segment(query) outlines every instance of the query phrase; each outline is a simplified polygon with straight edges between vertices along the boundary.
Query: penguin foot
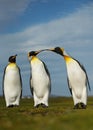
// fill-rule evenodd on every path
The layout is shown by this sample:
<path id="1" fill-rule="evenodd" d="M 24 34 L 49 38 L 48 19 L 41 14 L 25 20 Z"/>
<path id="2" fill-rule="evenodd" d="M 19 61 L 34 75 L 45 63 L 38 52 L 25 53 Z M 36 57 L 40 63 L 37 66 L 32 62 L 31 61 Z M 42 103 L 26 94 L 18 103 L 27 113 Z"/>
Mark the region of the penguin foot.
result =
<path id="1" fill-rule="evenodd" d="M 85 104 L 81 102 L 82 103 L 77 103 L 74 107 L 74 109 L 86 109 L 86 105 Z"/>
<path id="2" fill-rule="evenodd" d="M 10 108 L 14 107 L 14 105 L 12 104 L 7 107 Z"/>
<path id="3" fill-rule="evenodd" d="M 85 104 L 81 102 L 80 104 L 82 109 L 86 109 L 86 105 Z"/>
<path id="4" fill-rule="evenodd" d="M 37 108 L 41 106 L 43 108 L 47 108 L 48 106 L 43 103 L 39 104 L 37 104 L 37 105 L 33 107 L 36 108 Z"/>
<path id="5" fill-rule="evenodd" d="M 14 104 L 16 105 L 12 104 L 7 107 L 9 108 L 18 107 L 19 105 Z"/>
<path id="6" fill-rule="evenodd" d="M 34 108 L 38 108 L 40 105 L 41 104 L 36 104 L 38 105 L 34 106 Z"/>
<path id="7" fill-rule="evenodd" d="M 74 107 L 74 109 L 79 109 L 79 103 L 77 103 Z"/>
<path id="8" fill-rule="evenodd" d="M 48 108 L 48 106 L 42 103 L 41 102 L 41 106 L 44 108 Z"/>

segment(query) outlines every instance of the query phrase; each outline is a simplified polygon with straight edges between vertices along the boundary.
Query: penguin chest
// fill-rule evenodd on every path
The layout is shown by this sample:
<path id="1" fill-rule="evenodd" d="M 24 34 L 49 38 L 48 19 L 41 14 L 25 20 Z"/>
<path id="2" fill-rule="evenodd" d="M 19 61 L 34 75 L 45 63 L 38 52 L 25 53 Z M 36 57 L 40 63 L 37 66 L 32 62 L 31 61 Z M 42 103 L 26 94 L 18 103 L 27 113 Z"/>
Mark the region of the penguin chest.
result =
<path id="1" fill-rule="evenodd" d="M 12 95 L 17 95 L 15 94 L 19 92 L 20 90 L 21 92 L 21 84 L 20 79 L 19 72 L 18 68 L 11 68 L 13 69 L 6 68 L 6 70 L 4 80 L 4 87 L 5 93 L 11 93 L 11 95 L 14 94 Z"/>
<path id="2" fill-rule="evenodd" d="M 32 64 L 32 82 L 31 82 L 35 92 L 38 97 L 43 97 L 45 93 L 48 89 L 49 85 L 49 78 L 45 70 L 44 66 L 42 62 L 41 62 L 37 64 Z"/>
<path id="3" fill-rule="evenodd" d="M 72 62 L 71 60 L 71 62 L 67 64 L 67 69 L 68 77 L 70 85 L 71 88 L 77 92 L 79 92 L 79 94 L 82 90 L 84 86 L 85 88 L 85 84 L 86 78 L 85 73 L 77 62 L 73 60 Z"/>

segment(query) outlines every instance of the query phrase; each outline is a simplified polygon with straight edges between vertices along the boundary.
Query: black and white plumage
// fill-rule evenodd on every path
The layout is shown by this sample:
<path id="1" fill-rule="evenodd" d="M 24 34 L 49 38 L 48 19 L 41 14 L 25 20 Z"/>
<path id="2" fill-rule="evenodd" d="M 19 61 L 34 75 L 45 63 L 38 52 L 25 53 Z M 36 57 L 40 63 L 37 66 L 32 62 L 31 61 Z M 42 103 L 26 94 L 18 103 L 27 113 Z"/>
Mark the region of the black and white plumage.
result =
<path id="1" fill-rule="evenodd" d="M 89 86 L 89 91 L 90 89 L 90 87 L 88 77 L 85 69 L 83 65 L 81 65 L 81 63 L 77 60 L 68 55 L 64 49 L 59 47 L 55 47 L 57 48 L 48 49 L 44 49 L 46 50 L 56 52 L 58 54 L 59 54 L 64 57 L 65 63 L 66 61 L 67 73 L 67 78 L 69 89 L 73 97 L 74 104 L 74 108 L 77 109 L 81 106 L 81 108 L 84 108 L 85 109 L 87 105 L 87 86 Z"/>
<path id="2" fill-rule="evenodd" d="M 49 72 L 44 62 L 42 62 L 36 55 L 40 52 L 38 51 L 32 51 L 28 53 L 28 58 L 30 62 L 31 74 L 30 82 L 31 92 L 33 96 L 34 100 L 34 107 L 38 107 L 40 105 L 43 107 L 48 107 L 48 101 L 51 88 L 51 81 Z"/>
<path id="3" fill-rule="evenodd" d="M 21 76 L 20 69 L 16 63 L 16 56 L 18 55 L 13 55 L 15 56 L 10 56 L 8 62 L 9 60 L 9 64 L 5 67 L 3 77 L 3 91 L 5 99 L 6 104 L 6 108 L 7 107 L 19 106 L 20 98 L 22 94 L 22 81 Z"/>

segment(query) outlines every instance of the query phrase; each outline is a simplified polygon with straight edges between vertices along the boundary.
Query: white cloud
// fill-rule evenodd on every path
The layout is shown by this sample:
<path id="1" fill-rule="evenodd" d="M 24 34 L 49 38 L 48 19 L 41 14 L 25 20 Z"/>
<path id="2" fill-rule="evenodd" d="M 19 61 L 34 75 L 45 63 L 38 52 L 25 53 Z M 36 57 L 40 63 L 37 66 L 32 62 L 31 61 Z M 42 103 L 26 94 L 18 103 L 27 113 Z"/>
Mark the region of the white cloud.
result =
<path id="1" fill-rule="evenodd" d="M 17 51 L 21 53 L 29 51 L 31 49 L 37 49 L 48 48 L 54 46 L 59 46 L 57 45 L 63 46 L 67 46 L 69 47 L 74 45 L 78 47 L 85 45 L 92 45 L 93 41 L 93 3 L 90 4 L 82 7 L 83 8 L 77 9 L 77 11 L 63 18 L 58 19 L 51 21 L 47 23 L 36 25 L 32 27 L 29 27 L 22 32 L 20 32 L 12 34 L 1 35 L 0 38 L 0 42 L 2 45 L 3 48 L 5 44 L 10 45 L 12 49 L 13 47 L 13 51 L 15 50 L 16 52 L 16 48 L 18 48 Z M 21 4 L 22 8 L 26 8 L 25 7 L 25 2 L 27 2 L 27 0 L 22 0 L 23 2 L 23 7 Z M 12 1 L 11 5 L 13 3 Z M 22 10 L 24 9 L 20 9 Z"/>
<path id="2" fill-rule="evenodd" d="M 83 45 L 88 44 L 86 45 L 92 44 L 93 40 L 93 3 L 89 5 L 77 10 L 78 11 L 74 13 L 64 18 L 63 18 L 48 22 L 49 23 L 42 24 L 28 28 L 21 33 L 22 37 L 25 37 L 26 39 L 24 43 L 22 44 L 22 48 L 26 47 L 29 48 L 31 46 L 35 46 L 37 49 L 39 45 L 40 47 L 44 48 L 45 47 L 50 47 L 54 45 L 60 44 L 61 45 L 62 43 L 66 45 L 75 45 L 73 44 Z"/>
<path id="3" fill-rule="evenodd" d="M 24 12 L 31 0 L 0 0 L 0 19 L 1 23 L 2 21 L 6 22 L 4 21 L 9 21 L 10 20 L 18 15 L 19 15 Z"/>
<path id="4" fill-rule="evenodd" d="M 31 49 L 37 49 L 48 48 L 54 46 L 59 46 L 57 45 L 63 46 L 67 46 L 69 47 L 74 45 L 78 47 L 85 45 L 91 45 L 93 42 L 93 3 L 90 4 L 82 7 L 83 8 L 77 9 L 77 12 L 75 12 L 63 18 L 58 19 L 51 21 L 47 23 L 36 25 L 32 27 L 30 27 L 26 29 L 22 32 L 20 32 L 12 34 L 1 35 L 0 38 L 0 42 L 4 48 L 5 43 L 6 44 L 8 45 L 16 51 L 16 48 L 18 48 L 17 51 L 21 53 L 29 51 Z M 24 1 L 23 3 L 27 2 L 27 0 L 22 0 Z"/>
<path id="5" fill-rule="evenodd" d="M 25 12 L 29 5 L 30 4 L 32 4 L 34 2 L 38 2 L 38 0 L 0 0 L 0 24 L 1 28 L 4 23 L 4 25 L 8 23 L 6 22 L 9 22 L 11 20 L 12 20 L 17 17 L 21 15 Z M 40 2 L 46 3 L 48 0 L 40 0 Z"/>

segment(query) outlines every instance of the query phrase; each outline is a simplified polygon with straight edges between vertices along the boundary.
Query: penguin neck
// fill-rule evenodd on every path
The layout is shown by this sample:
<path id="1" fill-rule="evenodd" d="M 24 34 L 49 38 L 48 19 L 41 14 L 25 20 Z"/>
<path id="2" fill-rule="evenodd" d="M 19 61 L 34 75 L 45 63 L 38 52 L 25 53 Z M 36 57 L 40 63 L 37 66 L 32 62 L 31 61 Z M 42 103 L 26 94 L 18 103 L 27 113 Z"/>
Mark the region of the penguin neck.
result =
<path id="1" fill-rule="evenodd" d="M 39 58 L 36 56 L 32 56 L 31 61 L 31 63 L 36 63 L 40 62 Z"/>
<path id="2" fill-rule="evenodd" d="M 17 67 L 16 63 L 9 63 L 7 67 L 7 69 L 13 69 L 17 68 Z"/>
<path id="3" fill-rule="evenodd" d="M 36 72 L 42 72 L 40 71 L 42 68 L 42 62 L 38 57 L 34 56 L 33 55 L 30 63 L 32 70 L 33 74 L 34 72 L 38 73 Z"/>
<path id="4" fill-rule="evenodd" d="M 16 66 L 16 63 L 9 63 L 9 66 L 13 67 Z"/>
<path id="5" fill-rule="evenodd" d="M 66 63 L 70 63 L 73 59 L 69 56 L 68 55 L 64 55 L 64 61 L 65 59 Z"/>
<path id="6" fill-rule="evenodd" d="M 37 56 L 32 56 L 31 61 L 35 61 L 38 60 Z"/>

